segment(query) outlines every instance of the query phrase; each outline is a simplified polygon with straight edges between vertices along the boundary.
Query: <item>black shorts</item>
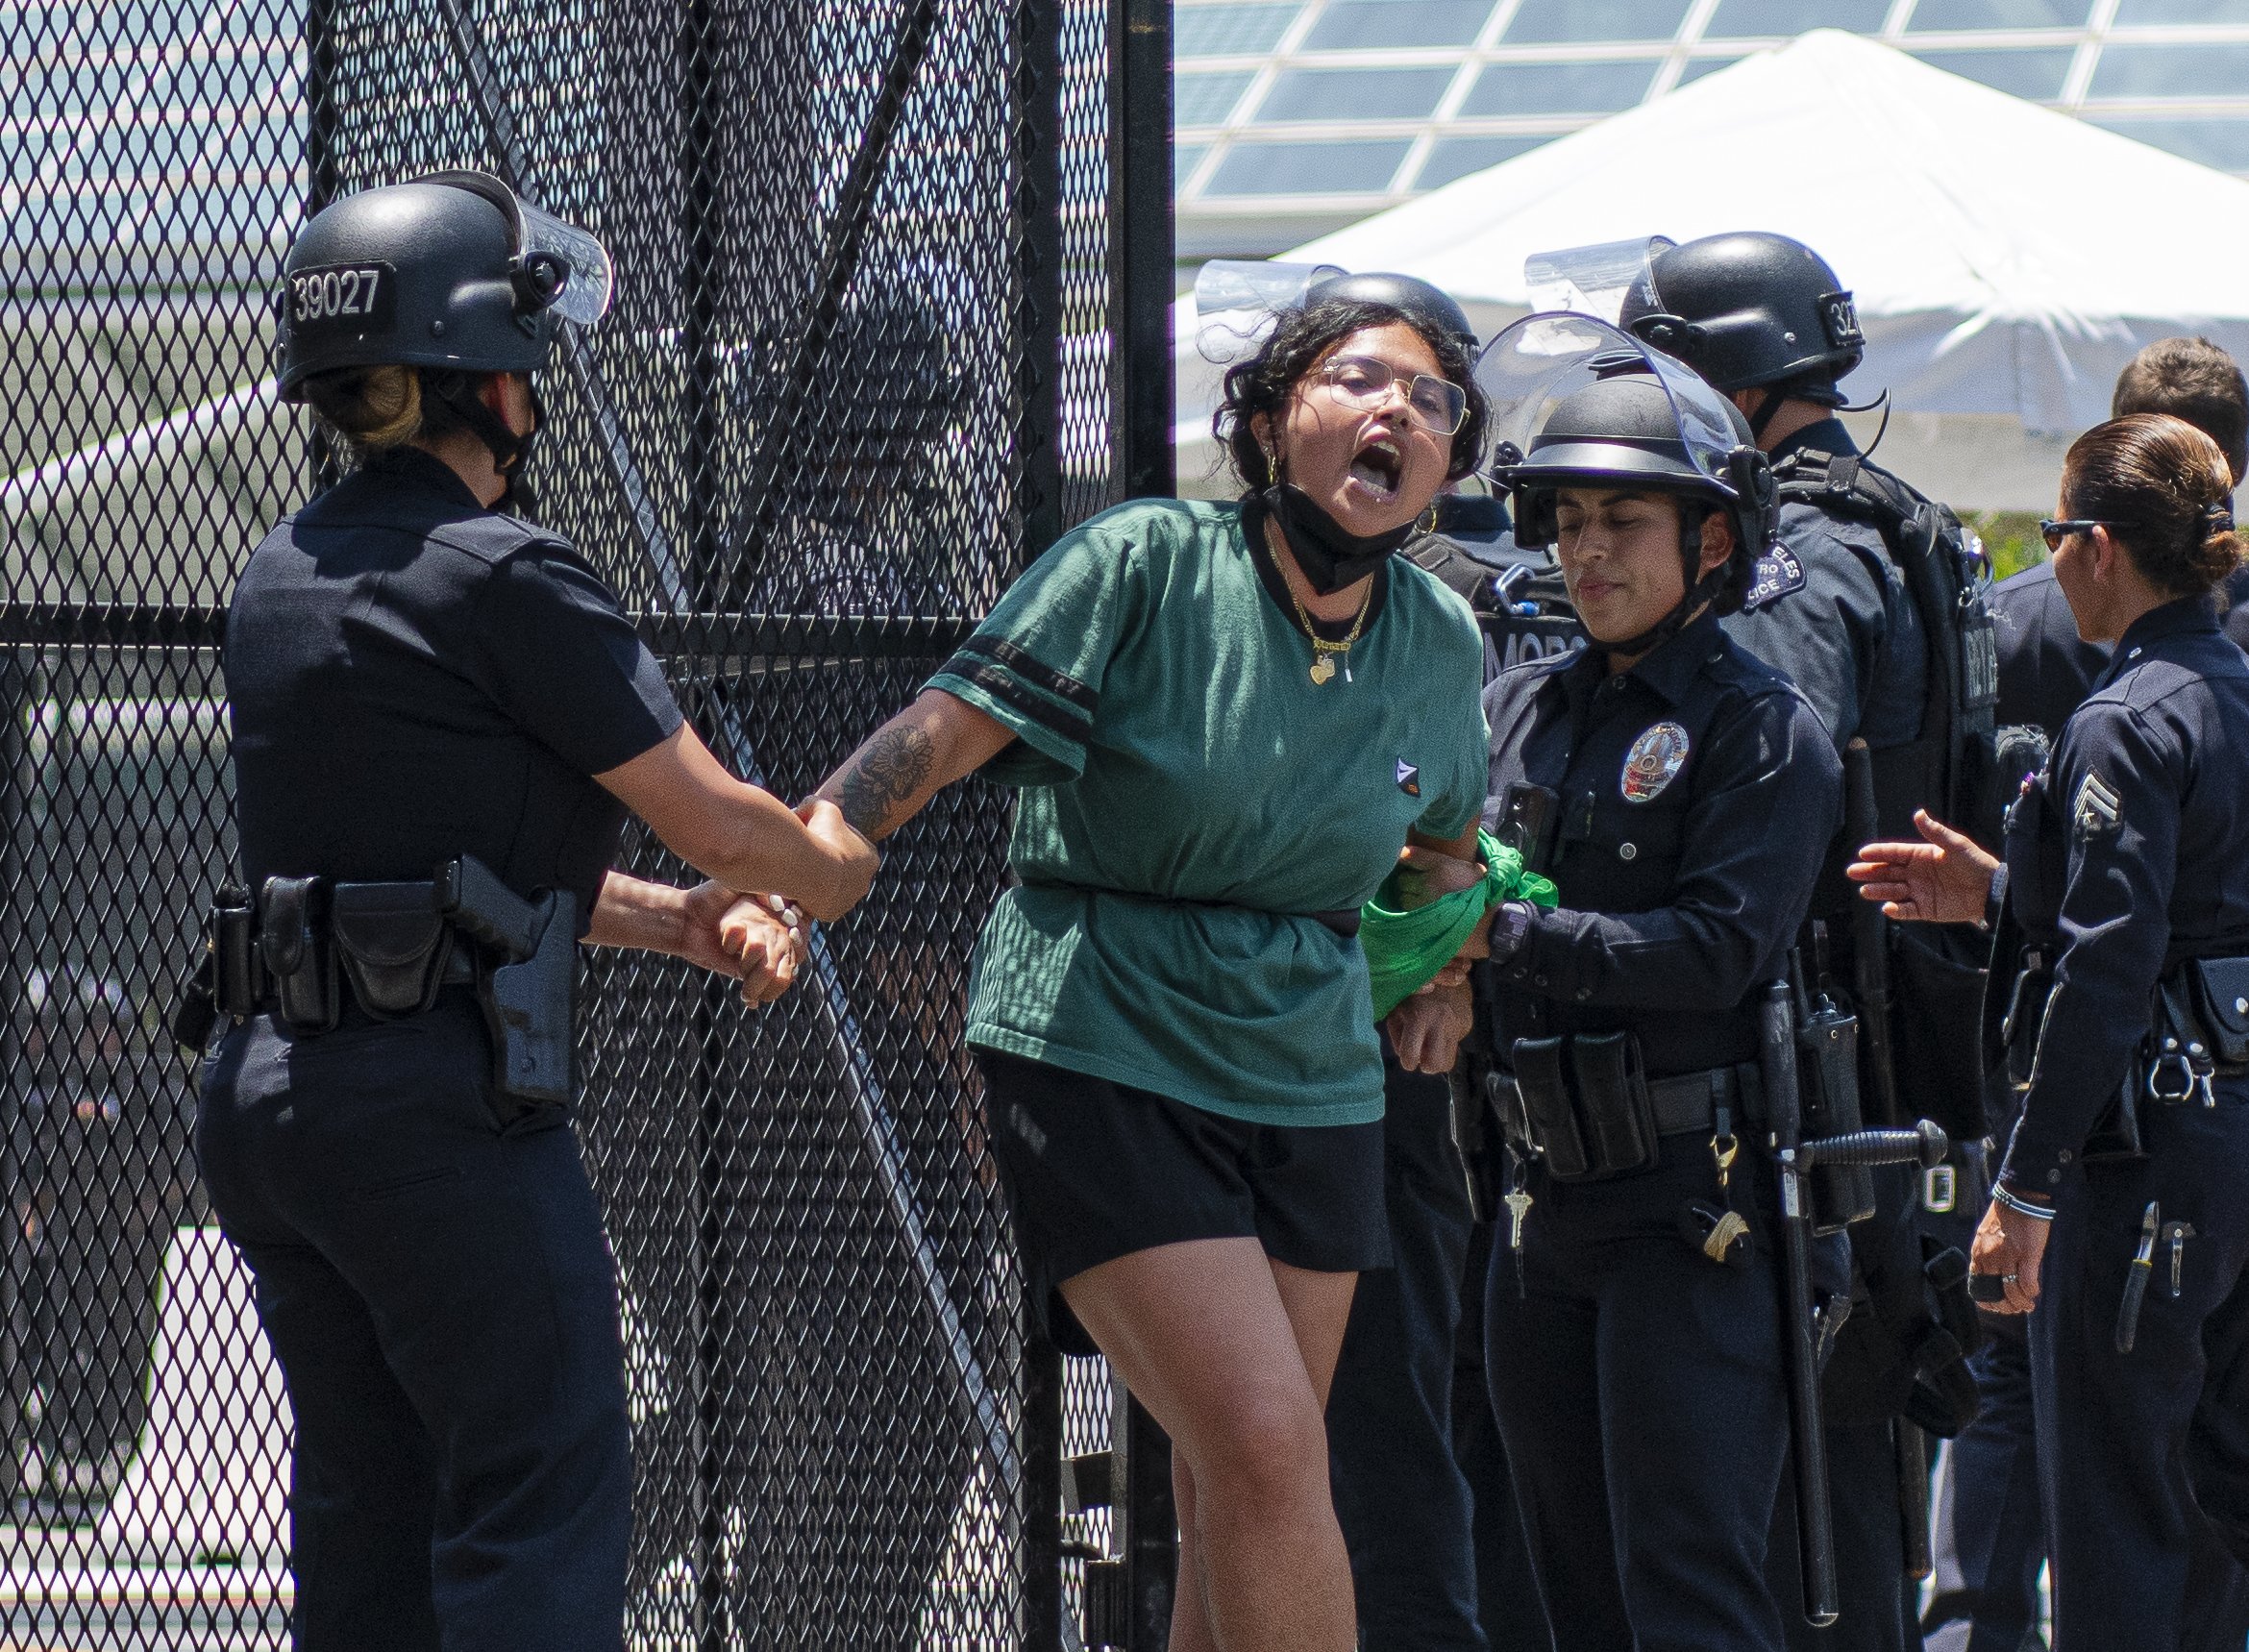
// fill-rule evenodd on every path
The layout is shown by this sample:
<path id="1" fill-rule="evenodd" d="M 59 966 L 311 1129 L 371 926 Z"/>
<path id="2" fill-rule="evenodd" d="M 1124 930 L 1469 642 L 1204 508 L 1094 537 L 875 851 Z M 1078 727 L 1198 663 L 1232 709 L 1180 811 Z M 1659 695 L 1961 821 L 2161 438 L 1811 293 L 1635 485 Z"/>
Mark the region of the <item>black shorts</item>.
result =
<path id="1" fill-rule="evenodd" d="M 1096 1352 L 1056 1291 L 1058 1284 L 1094 1267 L 1137 1251 L 1197 1239 L 1249 1237 L 1277 1261 L 1313 1271 L 1357 1272 L 1389 1265 L 1390 1248 L 1384 1187 L 1383 1125 L 1279 1126 L 1235 1121 L 1139 1088 L 978 1047 L 973 1051 L 986 1078 L 989 1138 L 1005 1183 L 1024 1261 L 1027 1301 L 1034 1316 L 1067 1353 Z"/>

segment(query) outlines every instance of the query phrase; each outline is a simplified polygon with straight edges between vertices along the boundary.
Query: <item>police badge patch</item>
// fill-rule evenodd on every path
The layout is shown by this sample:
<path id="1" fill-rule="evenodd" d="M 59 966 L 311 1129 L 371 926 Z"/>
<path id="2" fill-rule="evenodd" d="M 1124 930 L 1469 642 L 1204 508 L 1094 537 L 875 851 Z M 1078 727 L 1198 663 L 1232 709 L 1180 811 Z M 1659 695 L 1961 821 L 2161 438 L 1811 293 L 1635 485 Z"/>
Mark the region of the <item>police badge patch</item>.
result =
<path id="1" fill-rule="evenodd" d="M 1690 738 L 1682 725 L 1667 720 L 1647 727 L 1635 740 L 1627 752 L 1620 777 L 1620 791 L 1625 802 L 1645 803 L 1655 799 L 1678 774 L 1690 754 Z"/>
<path id="2" fill-rule="evenodd" d="M 1743 598 L 1743 609 L 1752 611 L 1772 600 L 1803 588 L 1807 580 L 1801 559 L 1784 546 L 1776 546 L 1754 563 L 1751 580 Z"/>
<path id="3" fill-rule="evenodd" d="M 2073 821 L 2077 835 L 2084 840 L 2113 835 L 2120 827 L 2120 797 L 2096 774 L 2088 772 L 2078 790 L 2073 806 Z"/>

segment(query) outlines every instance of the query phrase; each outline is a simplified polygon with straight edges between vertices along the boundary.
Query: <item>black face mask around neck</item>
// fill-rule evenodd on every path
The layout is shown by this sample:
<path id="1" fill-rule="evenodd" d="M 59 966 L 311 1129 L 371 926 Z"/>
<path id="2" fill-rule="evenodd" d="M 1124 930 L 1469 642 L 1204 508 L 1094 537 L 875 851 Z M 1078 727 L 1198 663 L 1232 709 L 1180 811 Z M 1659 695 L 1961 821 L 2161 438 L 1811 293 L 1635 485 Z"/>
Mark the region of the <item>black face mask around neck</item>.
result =
<path id="1" fill-rule="evenodd" d="M 1267 489 L 1259 498 L 1280 527 L 1285 541 L 1314 592 L 1329 595 L 1372 575 L 1413 536 L 1413 522 L 1384 533 L 1366 536 L 1352 535 L 1312 499 L 1294 483 L 1282 482 Z"/>

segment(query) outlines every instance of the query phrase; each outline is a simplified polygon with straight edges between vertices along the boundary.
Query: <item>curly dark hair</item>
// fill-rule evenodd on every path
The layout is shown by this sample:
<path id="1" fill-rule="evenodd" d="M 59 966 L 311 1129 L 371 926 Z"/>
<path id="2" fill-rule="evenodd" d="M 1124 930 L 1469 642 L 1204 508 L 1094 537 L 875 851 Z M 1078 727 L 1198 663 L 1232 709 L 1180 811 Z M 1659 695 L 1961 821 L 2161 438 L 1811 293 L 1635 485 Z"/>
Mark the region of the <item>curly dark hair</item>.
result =
<path id="1" fill-rule="evenodd" d="M 1230 367 L 1223 378 L 1223 398 L 1213 421 L 1213 432 L 1248 492 L 1262 492 L 1275 481 L 1251 425 L 1261 413 L 1277 422 L 1299 383 L 1342 340 L 1365 329 L 1398 324 L 1409 326 L 1431 349 L 1444 376 L 1466 391 L 1468 412 L 1453 438 L 1447 481 L 1457 481 L 1472 473 L 1483 456 L 1489 407 L 1473 377 L 1472 364 L 1462 339 L 1428 326 L 1405 310 L 1380 303 L 1336 299 L 1281 311 L 1273 330 L 1251 356 Z"/>

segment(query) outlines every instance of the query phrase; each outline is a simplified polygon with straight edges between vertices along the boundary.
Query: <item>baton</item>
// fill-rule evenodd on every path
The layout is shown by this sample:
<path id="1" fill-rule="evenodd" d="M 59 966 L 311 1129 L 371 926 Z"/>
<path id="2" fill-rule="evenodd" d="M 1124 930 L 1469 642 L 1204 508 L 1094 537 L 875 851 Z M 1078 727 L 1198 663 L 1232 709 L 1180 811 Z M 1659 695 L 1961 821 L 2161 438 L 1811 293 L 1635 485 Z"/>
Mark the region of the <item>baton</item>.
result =
<path id="1" fill-rule="evenodd" d="M 1840 1611 L 1820 1400 L 1816 1309 L 1813 1300 L 1811 1210 L 1802 1145 L 1792 990 L 1785 980 L 1768 984 L 1760 1007 L 1761 1076 L 1774 1142 L 1782 1200 L 1783 1265 L 1787 1319 L 1784 1339 L 1795 1476 L 1798 1547 L 1805 1619 L 1822 1629 L 1836 1622 Z"/>

